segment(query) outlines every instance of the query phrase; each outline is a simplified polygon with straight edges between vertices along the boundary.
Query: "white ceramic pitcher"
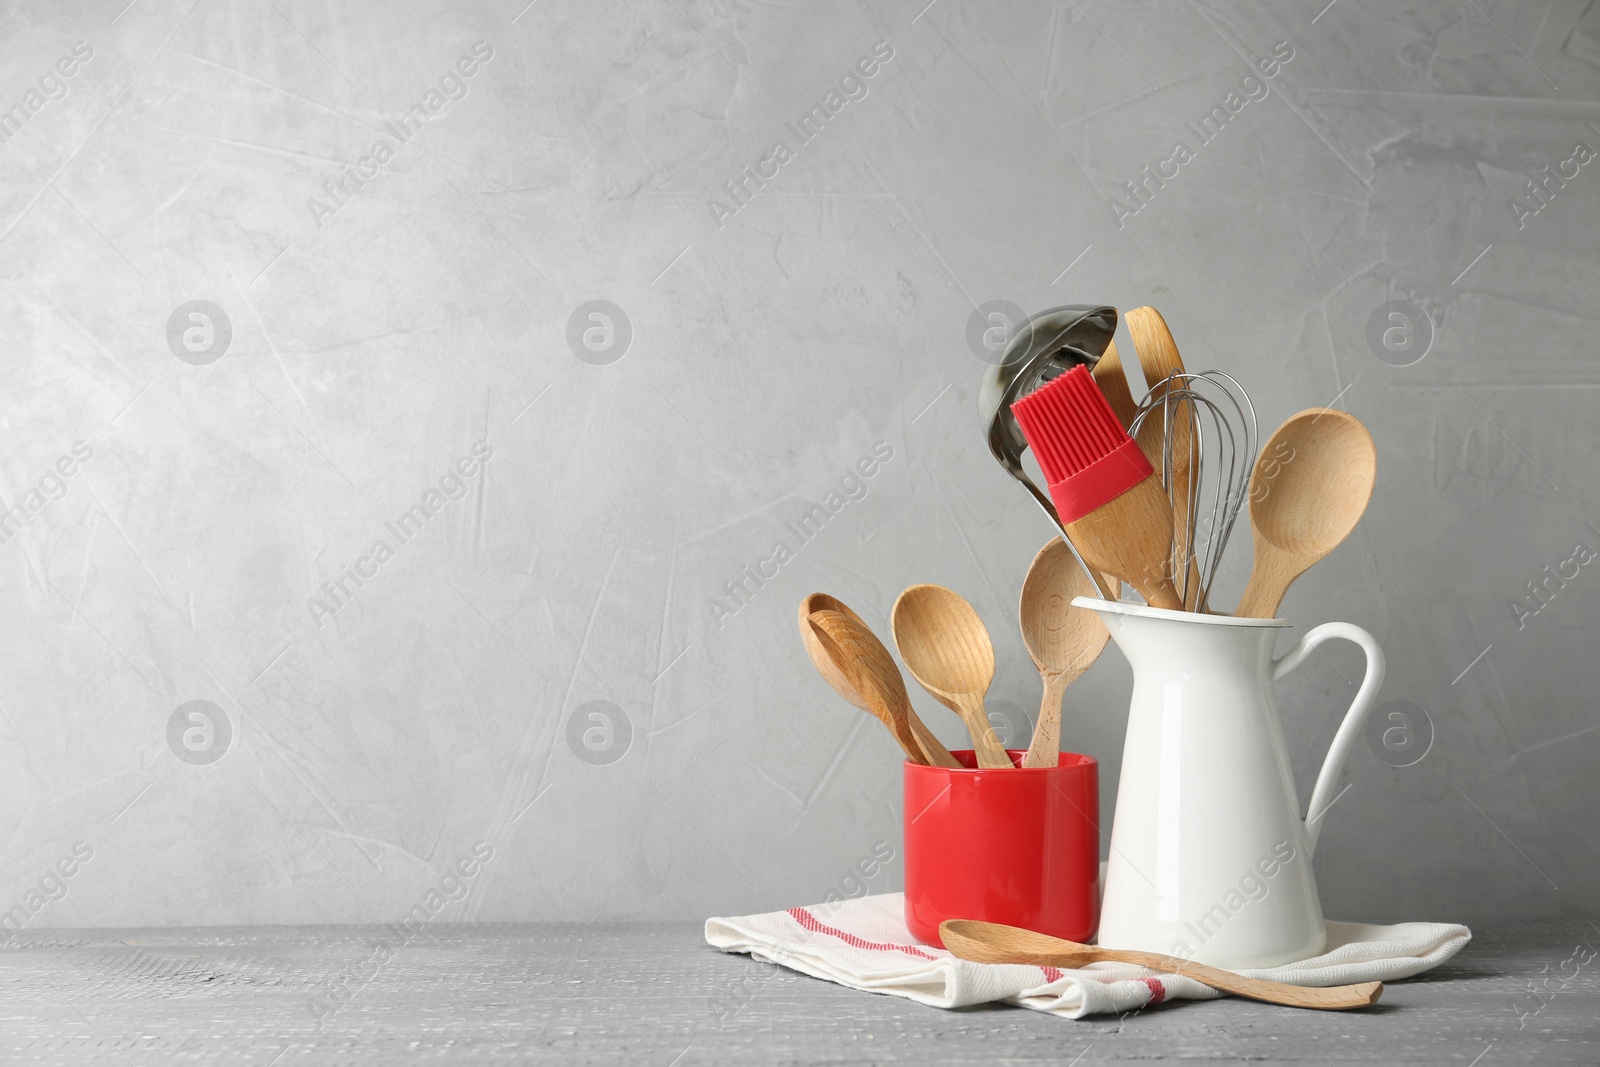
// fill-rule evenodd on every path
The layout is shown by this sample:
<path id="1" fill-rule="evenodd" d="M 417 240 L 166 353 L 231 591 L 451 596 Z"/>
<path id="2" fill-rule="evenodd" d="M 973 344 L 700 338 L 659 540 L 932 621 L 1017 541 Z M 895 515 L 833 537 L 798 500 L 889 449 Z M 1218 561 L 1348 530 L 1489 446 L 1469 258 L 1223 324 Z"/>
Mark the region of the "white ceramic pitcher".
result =
<path id="1" fill-rule="evenodd" d="M 1272 659 L 1274 640 L 1287 621 L 1189 613 L 1080 597 L 1073 604 L 1098 612 L 1133 669 L 1134 683 L 1112 833 L 1098 941 L 1101 945 L 1161 952 L 1231 969 L 1269 967 L 1322 953 L 1327 935 L 1311 863 L 1322 815 L 1333 800 L 1343 762 L 1383 681 L 1384 659 L 1374 637 L 1352 624 L 1334 622 L 1311 629 L 1283 658 Z M 1281 724 L 1269 691 L 1270 683 L 1293 670 L 1322 642 L 1343 637 L 1366 652 L 1366 674 L 1332 742 L 1311 797 L 1309 819 L 1302 819 Z"/>

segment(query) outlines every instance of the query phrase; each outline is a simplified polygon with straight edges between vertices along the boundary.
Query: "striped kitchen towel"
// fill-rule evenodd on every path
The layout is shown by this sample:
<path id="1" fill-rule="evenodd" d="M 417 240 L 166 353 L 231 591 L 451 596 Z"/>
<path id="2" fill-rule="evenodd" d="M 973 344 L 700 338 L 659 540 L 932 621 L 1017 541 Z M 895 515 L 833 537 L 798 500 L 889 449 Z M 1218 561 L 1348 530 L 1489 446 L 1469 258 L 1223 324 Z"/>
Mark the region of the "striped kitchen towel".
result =
<path id="1" fill-rule="evenodd" d="M 1124 964 L 1096 963 L 1079 969 L 974 963 L 954 958 L 948 951 L 918 944 L 905 927 L 903 895 L 898 892 L 741 917 L 707 919 L 706 942 L 727 952 L 741 953 L 859 990 L 900 996 L 943 1009 L 1000 1001 L 1070 1018 L 1131 1011 L 1178 999 L 1210 999 L 1224 995 L 1191 978 Z M 1317 987 L 1411 977 L 1452 958 L 1471 938 L 1470 930 L 1461 925 L 1430 923 L 1378 925 L 1329 921 L 1327 950 L 1316 958 L 1277 967 L 1239 972 L 1254 977 Z"/>

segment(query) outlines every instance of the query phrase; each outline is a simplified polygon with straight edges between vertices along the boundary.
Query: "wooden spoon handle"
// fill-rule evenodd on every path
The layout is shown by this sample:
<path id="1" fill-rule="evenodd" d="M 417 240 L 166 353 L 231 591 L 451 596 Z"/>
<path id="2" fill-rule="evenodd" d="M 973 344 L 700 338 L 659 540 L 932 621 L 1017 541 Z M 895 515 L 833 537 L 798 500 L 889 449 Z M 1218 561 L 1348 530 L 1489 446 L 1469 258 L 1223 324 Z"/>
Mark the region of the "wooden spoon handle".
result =
<path id="1" fill-rule="evenodd" d="M 922 751 L 925 758 L 920 761 L 932 766 L 939 766 L 949 768 L 959 768 L 963 766 L 937 738 L 914 711 L 908 707 L 906 713 L 911 730 Z"/>
<path id="2" fill-rule="evenodd" d="M 1381 981 L 1331 987 L 1309 987 L 1248 977 L 1230 971 L 1158 953 L 1090 946 L 1000 924 L 968 920 L 947 920 L 939 926 L 942 943 L 957 958 L 986 963 L 1003 963 L 1078 968 L 1093 962 L 1113 962 L 1133 964 L 1161 972 L 1189 977 L 1213 988 L 1260 1001 L 1288 1006 L 1325 1010 L 1342 1010 L 1375 1004 L 1384 990 Z"/>
<path id="3" fill-rule="evenodd" d="M 928 760 L 917 743 L 917 736 L 908 729 L 904 734 L 894 728 L 894 721 L 887 717 L 885 712 L 880 712 L 876 709 L 868 709 L 871 716 L 882 723 L 884 728 L 890 730 L 890 737 L 894 737 L 894 744 L 898 744 L 902 752 L 906 753 L 906 758 L 914 763 L 924 763 Z"/>
<path id="4" fill-rule="evenodd" d="M 892 663 L 884 664 L 875 653 L 881 652 L 886 660 L 887 654 L 868 629 L 856 630 L 848 617 L 834 610 L 820 610 L 808 616 L 808 625 L 830 661 L 838 666 L 849 689 L 861 696 L 863 708 L 884 724 L 911 762 L 920 764 L 928 762 L 919 743 L 907 720 L 896 716 L 897 705 L 909 711 L 910 705 L 897 672 L 891 675 Z"/>
<path id="5" fill-rule="evenodd" d="M 882 723 L 901 748 L 908 760 L 916 764 L 925 764 L 929 762 L 914 731 L 905 723 L 896 721 L 890 708 L 879 703 L 875 694 L 869 698 L 871 706 L 866 710 Z"/>
<path id="6" fill-rule="evenodd" d="M 1014 766 L 987 718 L 981 698 L 965 702 L 958 710 L 968 729 L 979 768 L 1010 768 Z"/>
<path id="7" fill-rule="evenodd" d="M 1059 765 L 1060 743 L 1060 723 L 1063 697 L 1067 686 L 1078 674 L 1074 673 L 1050 671 L 1041 673 L 1044 689 L 1038 719 L 1029 747 L 1021 765 L 1026 768 L 1053 767 Z"/>
<path id="8" fill-rule="evenodd" d="M 1309 987 L 1249 977 L 1211 966 L 1151 952 L 1093 948 L 1095 961 L 1130 963 L 1167 973 L 1189 977 L 1213 988 L 1263 1002 L 1310 1009 L 1339 1010 L 1369 1006 L 1380 999 L 1383 987 L 1381 982 L 1369 982 L 1333 987 Z"/>
<path id="9" fill-rule="evenodd" d="M 1288 573 L 1270 546 L 1265 546 L 1258 542 L 1251 573 L 1235 615 L 1246 618 L 1274 618 L 1288 587 L 1299 575 Z"/>

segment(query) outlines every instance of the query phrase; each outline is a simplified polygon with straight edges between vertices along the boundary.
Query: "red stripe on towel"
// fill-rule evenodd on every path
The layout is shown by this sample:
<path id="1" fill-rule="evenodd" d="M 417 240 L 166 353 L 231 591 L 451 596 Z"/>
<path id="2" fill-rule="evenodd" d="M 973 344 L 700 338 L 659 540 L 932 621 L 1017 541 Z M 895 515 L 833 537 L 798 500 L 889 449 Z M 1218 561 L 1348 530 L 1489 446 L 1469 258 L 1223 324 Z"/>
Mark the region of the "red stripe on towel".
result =
<path id="1" fill-rule="evenodd" d="M 788 910 L 789 916 L 808 931 L 825 934 L 839 939 L 854 948 L 869 950 L 886 951 L 890 950 L 903 952 L 924 959 L 936 961 L 938 958 L 929 954 L 914 946 L 890 943 L 870 942 L 857 936 L 822 923 L 805 908 L 797 907 Z"/>
<path id="2" fill-rule="evenodd" d="M 1151 993 L 1151 997 L 1147 1002 L 1146 1007 L 1152 1007 L 1158 1005 L 1166 999 L 1166 989 L 1160 980 L 1155 978 L 1138 979 L 1148 987 Z"/>
<path id="3" fill-rule="evenodd" d="M 1059 980 L 1063 977 L 1063 971 L 1057 968 L 1049 966 L 1040 966 L 1048 982 L 1053 982 Z"/>

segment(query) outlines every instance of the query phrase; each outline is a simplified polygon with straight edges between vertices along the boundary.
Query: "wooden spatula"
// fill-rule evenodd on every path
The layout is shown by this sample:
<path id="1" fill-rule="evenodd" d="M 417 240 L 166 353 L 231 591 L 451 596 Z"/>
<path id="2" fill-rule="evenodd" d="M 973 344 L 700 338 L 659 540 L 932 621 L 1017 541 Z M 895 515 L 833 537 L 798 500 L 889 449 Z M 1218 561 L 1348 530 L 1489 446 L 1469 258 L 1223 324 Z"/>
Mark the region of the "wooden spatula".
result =
<path id="1" fill-rule="evenodd" d="M 1191 559 L 1188 526 L 1192 489 L 1190 482 L 1193 458 L 1193 444 L 1190 415 L 1183 400 L 1171 404 L 1172 452 L 1170 483 L 1165 483 L 1171 496 L 1174 519 L 1173 542 L 1174 575 L 1183 574 L 1183 561 L 1187 560 L 1186 609 L 1195 610 L 1199 591 L 1198 568 Z M 1185 373 L 1185 368 L 1167 324 L 1156 309 L 1147 306 L 1133 309 L 1126 314 L 1125 321 L 1135 344 L 1140 366 L 1155 398 L 1161 397 L 1160 381 L 1175 373 Z M 1139 444 L 1158 472 L 1163 472 L 1168 419 L 1159 411 L 1153 411 L 1145 418 L 1138 435 Z"/>
<path id="2" fill-rule="evenodd" d="M 1125 370 L 1114 342 L 1108 342 L 1106 350 L 1091 372 L 1124 428 L 1130 427 L 1136 413 L 1136 404 L 1131 394 Z"/>

